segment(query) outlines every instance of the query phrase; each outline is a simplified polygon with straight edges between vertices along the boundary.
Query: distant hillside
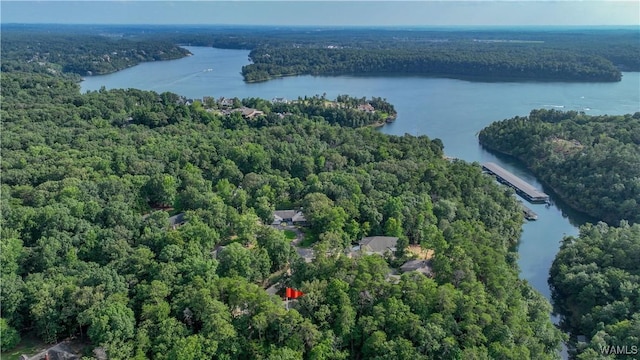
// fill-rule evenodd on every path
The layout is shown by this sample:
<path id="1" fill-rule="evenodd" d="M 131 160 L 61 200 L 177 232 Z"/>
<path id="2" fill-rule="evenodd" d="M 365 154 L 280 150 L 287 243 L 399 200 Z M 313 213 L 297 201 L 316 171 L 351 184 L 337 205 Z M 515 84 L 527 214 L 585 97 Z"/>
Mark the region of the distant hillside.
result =
<path id="1" fill-rule="evenodd" d="M 187 50 L 167 41 L 149 40 L 139 41 L 88 33 L 52 33 L 13 30 L 5 31 L 3 27 L 1 48 L 3 60 L 2 66 L 4 71 L 30 64 L 50 65 L 54 64 L 67 73 L 74 73 L 82 76 L 89 75 L 107 74 L 133 66 L 142 62 L 175 59 L 189 55 Z"/>
<path id="2" fill-rule="evenodd" d="M 603 57 L 569 50 L 547 48 L 540 44 L 534 43 L 522 44 L 475 42 L 469 40 L 457 42 L 438 42 L 425 46 L 415 47 L 408 45 L 404 48 L 338 48 L 330 46 L 325 48 L 281 47 L 261 47 L 252 51 L 250 57 L 253 63 L 243 67 L 242 73 L 246 81 L 261 81 L 276 77 L 306 74 L 321 75 L 366 74 L 371 75 L 394 74 L 403 74 L 458 78 L 473 80 L 507 81 L 532 80 L 597 81 L 610 82 L 622 80 L 620 70 L 610 61 Z"/>

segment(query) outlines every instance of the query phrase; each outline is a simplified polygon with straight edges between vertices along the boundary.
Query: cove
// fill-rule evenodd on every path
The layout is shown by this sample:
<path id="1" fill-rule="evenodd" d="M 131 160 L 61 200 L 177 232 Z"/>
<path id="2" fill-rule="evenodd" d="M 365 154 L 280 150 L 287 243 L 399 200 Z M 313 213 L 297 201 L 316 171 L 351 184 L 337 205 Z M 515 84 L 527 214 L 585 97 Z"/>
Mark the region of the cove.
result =
<path id="1" fill-rule="evenodd" d="M 514 159 L 489 153 L 478 144 L 476 134 L 491 122 L 517 116 L 525 116 L 534 108 L 549 108 L 582 111 L 591 115 L 632 113 L 640 111 L 640 73 L 623 73 L 622 81 L 614 83 L 510 82 L 474 82 L 452 79 L 411 76 L 381 76 L 377 77 L 349 76 L 326 77 L 302 76 L 282 78 L 260 83 L 245 83 L 240 74 L 241 67 L 249 62 L 248 57 L 249 51 L 194 47 L 186 47 L 193 55 L 179 60 L 145 63 L 112 74 L 85 78 L 81 85 L 82 92 L 104 88 L 135 88 L 160 92 L 170 91 L 191 98 L 200 98 L 204 96 L 245 98 L 258 97 L 269 100 L 275 97 L 295 98 L 324 94 L 331 99 L 342 93 L 357 97 L 381 96 L 396 106 L 398 116 L 395 122 L 379 129 L 384 133 L 394 135 L 425 135 L 443 140 L 446 155 L 470 162 L 495 162 L 551 196 L 551 206 L 526 204 L 539 215 L 537 221 L 525 223 L 518 250 L 521 275 L 546 297 L 550 297 L 547 281 L 549 269 L 564 235 L 577 235 L 579 225 L 592 220 L 571 210 L 549 189 L 540 184 L 530 172 Z"/>

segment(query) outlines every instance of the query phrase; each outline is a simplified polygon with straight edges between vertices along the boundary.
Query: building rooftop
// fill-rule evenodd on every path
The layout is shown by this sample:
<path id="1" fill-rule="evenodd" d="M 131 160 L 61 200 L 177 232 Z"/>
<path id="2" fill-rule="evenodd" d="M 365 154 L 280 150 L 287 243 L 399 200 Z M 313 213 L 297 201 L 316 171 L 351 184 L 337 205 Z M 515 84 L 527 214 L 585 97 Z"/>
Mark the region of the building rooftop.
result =
<path id="1" fill-rule="evenodd" d="M 372 253 L 382 254 L 388 250 L 391 251 L 395 251 L 396 246 L 398 239 L 397 237 L 379 236 L 374 236 L 372 237 L 365 237 L 359 242 L 361 251 Z"/>
<path id="2" fill-rule="evenodd" d="M 272 224 L 278 225 L 282 222 L 302 223 L 307 222 L 303 212 L 299 210 L 275 210 L 274 213 L 274 220 Z"/>
<path id="3" fill-rule="evenodd" d="M 185 223 L 186 221 L 185 217 L 185 213 L 180 213 L 173 216 L 169 217 L 168 222 L 169 220 L 169 225 L 172 227 L 176 227 Z"/>
<path id="4" fill-rule="evenodd" d="M 403 272 L 416 271 L 422 273 L 426 275 L 431 276 L 433 273 L 430 260 L 410 260 L 403 264 L 399 269 Z"/>

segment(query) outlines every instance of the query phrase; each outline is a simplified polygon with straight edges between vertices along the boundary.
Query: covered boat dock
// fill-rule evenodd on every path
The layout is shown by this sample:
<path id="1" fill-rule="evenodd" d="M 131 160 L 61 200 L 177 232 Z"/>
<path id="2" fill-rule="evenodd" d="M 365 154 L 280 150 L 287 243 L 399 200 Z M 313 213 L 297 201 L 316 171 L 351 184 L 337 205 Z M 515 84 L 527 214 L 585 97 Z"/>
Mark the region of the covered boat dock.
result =
<path id="1" fill-rule="evenodd" d="M 534 203 L 543 203 L 549 201 L 549 196 L 543 192 L 538 190 L 534 187 L 505 169 L 496 164 L 491 162 L 487 162 L 482 165 L 483 169 L 490 174 L 495 175 L 498 181 L 514 189 L 516 193 L 528 201 Z"/>

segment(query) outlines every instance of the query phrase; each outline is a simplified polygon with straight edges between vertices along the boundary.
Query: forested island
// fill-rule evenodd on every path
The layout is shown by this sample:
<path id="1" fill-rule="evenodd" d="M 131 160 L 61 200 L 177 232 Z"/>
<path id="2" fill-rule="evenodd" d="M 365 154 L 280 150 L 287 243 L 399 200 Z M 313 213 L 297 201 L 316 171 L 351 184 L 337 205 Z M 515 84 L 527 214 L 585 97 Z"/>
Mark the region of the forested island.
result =
<path id="1" fill-rule="evenodd" d="M 572 335 L 570 346 L 573 355 L 580 359 L 597 359 L 604 355 L 609 355 L 617 359 L 627 359 L 640 354 L 640 254 L 640 225 L 623 222 L 619 227 L 609 227 L 605 223 L 589 224 L 581 227 L 579 236 L 565 238 L 550 271 L 550 283 L 555 312 L 564 315 L 560 326 Z"/>
<path id="2" fill-rule="evenodd" d="M 85 75 L 89 72 L 96 74 L 117 70 L 144 60 L 169 59 L 187 55 L 183 49 L 176 48 L 175 44 L 251 50 L 249 57 L 252 63 L 241 68 L 246 82 L 264 81 L 278 77 L 309 74 L 316 75 L 418 75 L 488 81 L 621 81 L 621 71 L 640 71 L 640 35 L 636 29 L 501 29 L 489 28 L 467 29 L 431 29 L 427 28 L 401 29 L 368 28 L 356 29 L 295 27 L 291 28 L 272 27 L 121 26 L 64 26 L 43 32 L 43 26 L 2 25 L 3 39 L 8 39 L 9 48 L 20 48 L 22 40 L 35 35 L 43 45 L 52 61 L 63 65 L 67 71 Z M 42 54 L 33 54 L 33 49 L 12 50 L 22 55 L 25 60 L 42 58 Z M 100 45 L 86 53 L 82 46 L 88 39 Z M 56 50 L 62 47 L 71 50 L 67 54 Z"/>
<path id="3" fill-rule="evenodd" d="M 574 209 L 585 213 L 596 219 L 615 225 L 623 219 L 635 224 L 640 221 L 640 144 L 640 113 L 611 116 L 591 116 L 577 112 L 540 109 L 532 111 L 528 117 L 518 117 L 493 123 L 479 132 L 479 141 L 485 148 L 516 157 L 520 160 Z"/>
<path id="4" fill-rule="evenodd" d="M 2 351 L 7 357 L 22 335 L 51 344 L 71 336 L 86 347 L 86 353 L 101 347 L 111 359 L 194 359 L 217 358 L 288 359 L 456 359 L 487 358 L 556 359 L 563 335 L 549 320 L 550 304 L 518 275 L 516 246 L 524 219 L 512 193 L 481 173 L 480 165 L 444 159 L 442 141 L 424 136 L 387 136 L 370 127 L 395 110 L 384 99 L 343 96 L 335 100 L 317 96 L 287 103 L 260 99 L 187 99 L 177 94 L 115 89 L 80 94 L 76 76 L 60 71 L 69 60 L 31 61 L 6 50 L 3 32 L 2 98 L 0 112 L 3 123 L 1 212 Z M 310 263 L 300 256 L 286 233 L 271 225 L 276 209 L 303 209 L 307 223 L 299 230 L 315 255 Z M 395 250 L 371 256 L 352 247 L 365 237 L 385 235 L 398 240 Z M 428 254 L 429 272 L 398 271 L 400 265 L 417 256 L 411 249 Z M 305 294 L 285 307 L 280 292 L 266 292 L 274 288 L 294 287 Z M 44 53 L 47 43 L 26 42 L 36 53 Z M 89 50 L 112 46 L 93 41 L 83 45 Z"/>
<path id="5" fill-rule="evenodd" d="M 247 82 L 263 81 L 276 77 L 310 74 L 315 75 L 420 75 L 457 78 L 473 80 L 508 81 L 528 80 L 597 81 L 620 81 L 621 73 L 611 62 L 599 56 L 579 54 L 561 50 L 538 48 L 534 45 L 518 46 L 502 43 L 492 43 L 465 41 L 459 43 L 439 42 L 416 49 L 413 44 L 401 49 L 338 48 L 262 47 L 251 52 L 250 57 L 253 63 L 242 68 L 242 74 Z"/>

